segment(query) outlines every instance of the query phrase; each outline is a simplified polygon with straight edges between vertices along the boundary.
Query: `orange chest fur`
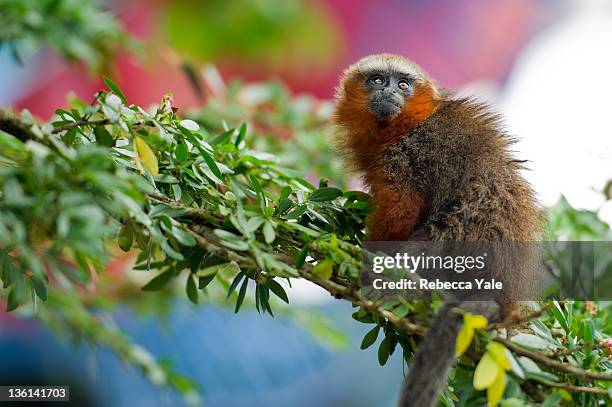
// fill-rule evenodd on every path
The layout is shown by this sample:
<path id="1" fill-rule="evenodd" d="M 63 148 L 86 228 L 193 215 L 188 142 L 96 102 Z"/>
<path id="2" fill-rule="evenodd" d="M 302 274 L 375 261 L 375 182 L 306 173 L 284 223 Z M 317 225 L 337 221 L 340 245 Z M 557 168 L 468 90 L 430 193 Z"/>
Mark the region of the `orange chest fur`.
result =
<path id="1" fill-rule="evenodd" d="M 430 86 L 419 85 L 415 86 L 414 93 L 406 102 L 398 116 L 386 123 L 378 122 L 369 111 L 367 103 L 368 97 L 364 89 L 359 84 L 349 84 L 347 99 L 337 107 L 337 122 L 347 128 L 349 136 L 346 140 L 346 146 L 352 153 L 351 159 L 357 168 L 363 172 L 373 198 L 374 211 L 368 218 L 366 227 L 367 239 L 374 241 L 401 241 L 409 239 L 422 216 L 425 205 L 423 197 L 406 191 L 405 186 L 392 185 L 385 175 L 385 150 L 401 138 L 406 136 L 431 116 L 438 106 L 439 102 Z"/>
<path id="2" fill-rule="evenodd" d="M 423 214 L 425 206 L 424 197 L 401 188 L 395 187 L 387 182 L 379 166 L 373 165 L 366 169 L 366 177 L 373 193 L 373 201 L 374 211 L 370 216 L 367 223 L 367 239 L 375 241 L 401 241 L 410 239 Z M 432 90 L 428 87 L 416 86 L 414 94 L 406 104 L 399 116 L 375 138 L 370 138 L 370 149 L 379 160 L 388 146 L 396 142 L 399 138 L 408 134 L 415 128 L 432 115 L 438 105 L 438 101 L 434 99 Z"/>
<path id="3" fill-rule="evenodd" d="M 408 240 L 417 225 L 425 206 L 423 198 L 417 195 L 405 192 L 401 192 L 391 186 L 378 186 L 372 189 L 374 212 L 367 218 L 367 239 L 374 241 L 399 241 Z"/>

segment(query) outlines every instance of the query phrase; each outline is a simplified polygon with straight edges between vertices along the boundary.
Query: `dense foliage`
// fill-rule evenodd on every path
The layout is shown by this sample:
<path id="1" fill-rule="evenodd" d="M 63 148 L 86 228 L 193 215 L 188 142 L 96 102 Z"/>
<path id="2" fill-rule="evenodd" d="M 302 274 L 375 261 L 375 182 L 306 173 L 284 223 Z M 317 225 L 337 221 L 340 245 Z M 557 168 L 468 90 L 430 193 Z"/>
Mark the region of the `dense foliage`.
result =
<path id="1" fill-rule="evenodd" d="M 278 279 L 298 276 L 307 255 L 330 256 L 344 265 L 338 278 L 354 280 L 359 262 L 355 245 L 361 240 L 363 218 L 367 211 L 367 195 L 323 186 L 315 188 L 296 171 L 280 167 L 273 156 L 248 149 L 246 125 L 212 136 L 203 134 L 193 120 L 178 120 L 171 105 L 171 96 L 167 95 L 159 107 L 148 112 L 136 106 L 127 106 L 121 92 L 109 81 L 115 93 L 100 92 L 93 107 L 77 102 L 71 110 L 58 110 L 56 121 L 39 127 L 26 112 L 17 118 L 4 111 L 1 121 L 18 139 L 2 131 L 0 223 L 1 271 L 9 311 L 28 301 L 39 306 L 36 312 L 46 320 L 55 319 L 97 341 L 108 343 L 92 331 L 95 319 L 82 320 L 87 314 L 76 314 L 68 308 L 83 310 L 83 306 L 55 292 L 81 293 L 82 300 L 87 299 L 87 285 L 104 279 L 104 265 L 109 257 L 109 241 L 113 239 L 124 252 L 136 247 L 140 252 L 135 268 L 158 273 L 142 290 L 158 290 L 180 276 L 189 299 L 197 303 L 203 290 L 213 282 L 230 288 L 229 296 L 236 296 L 236 312 L 244 301 L 249 281 L 255 288 L 255 304 L 258 310 L 272 314 L 271 294 L 286 302 L 288 298 Z M 324 285 L 330 276 L 332 262 L 311 269 L 313 279 L 321 278 Z M 37 299 L 48 302 L 37 305 Z"/>
<path id="2" fill-rule="evenodd" d="M 98 2 L 87 0 L 0 0 L 0 46 L 7 46 L 16 60 L 21 62 L 24 49 L 30 51 L 40 45 L 47 45 L 55 49 L 65 58 L 70 61 L 82 60 L 94 69 L 99 70 L 106 66 L 116 51 L 131 42 L 122 27 L 113 14 L 103 9 Z"/>
<path id="3" fill-rule="evenodd" d="M 0 111 L 0 297 L 5 299 L 6 309 L 25 317 L 36 317 L 60 334 L 108 347 L 126 361 L 139 367 L 153 383 L 178 389 L 190 402 L 197 402 L 199 386 L 150 355 L 118 330 L 107 314 L 119 303 L 157 314 L 169 311 L 168 303 L 179 296 L 197 304 L 205 302 L 231 306 L 236 312 L 249 305 L 268 315 L 295 313 L 286 288 L 297 278 L 307 279 L 336 297 L 353 303 L 355 320 L 371 326 L 360 347 L 365 349 L 377 343 L 378 359 L 383 366 L 394 352 L 401 352 L 408 365 L 438 303 L 365 300 L 358 286 L 365 218 L 370 210 L 367 193 L 343 189 L 349 182 L 333 163 L 328 131 L 329 103 L 293 97 L 279 84 L 233 85 L 209 96 L 206 105 L 179 117 L 169 94 L 163 97 L 159 105 L 147 110 L 129 103 L 117 85 L 107 79 L 108 90 L 99 92 L 90 106 L 75 98 L 48 123 L 40 124 L 27 112 Z M 456 349 L 461 356 L 441 402 L 445 406 L 501 405 L 507 407 L 537 405 L 609 405 L 612 379 L 612 327 L 610 302 L 549 300 L 538 311 L 523 318 L 492 325 L 481 316 L 466 314 Z M 56 45 L 65 56 L 89 59 L 92 55 L 107 56 L 93 32 L 70 31 L 85 41 L 91 52 L 75 52 L 52 40 L 63 32 L 59 23 L 47 24 L 42 31 L 28 21 L 28 13 L 51 15 L 70 1 L 31 2 L 0 0 L 14 16 L 0 31 L 3 43 L 25 37 Z M 550 210 L 549 239 L 610 240 L 610 228 L 592 212 L 576 210 L 563 200 Z M 82 0 L 65 17 L 84 30 L 95 30 L 97 25 L 81 24 L 101 12 L 96 3 Z M 303 313 L 298 319 L 314 327 L 313 333 L 338 342 L 334 327 Z"/>

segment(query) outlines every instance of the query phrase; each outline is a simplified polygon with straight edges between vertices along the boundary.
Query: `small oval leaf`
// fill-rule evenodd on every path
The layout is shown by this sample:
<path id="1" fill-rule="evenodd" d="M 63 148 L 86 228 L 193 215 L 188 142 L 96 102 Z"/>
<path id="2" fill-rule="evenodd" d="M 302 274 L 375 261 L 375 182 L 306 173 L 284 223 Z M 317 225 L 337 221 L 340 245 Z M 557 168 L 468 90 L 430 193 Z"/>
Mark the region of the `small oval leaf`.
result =
<path id="1" fill-rule="evenodd" d="M 341 189 L 330 187 L 325 187 L 319 189 L 312 192 L 308 198 L 309 201 L 316 202 L 320 202 L 331 201 L 343 195 Z"/>
<path id="2" fill-rule="evenodd" d="M 142 160 L 146 168 L 151 174 L 153 176 L 157 176 L 159 172 L 158 163 L 157 159 L 154 153 L 148 145 L 143 139 L 139 137 L 135 137 L 134 141 L 137 152 L 139 156 Z"/>
<path id="3" fill-rule="evenodd" d="M 483 390 L 489 387 L 493 382 L 495 380 L 501 369 L 492 356 L 487 352 L 483 356 L 475 370 L 473 381 L 473 385 L 474 389 L 479 390 Z"/>
<path id="4" fill-rule="evenodd" d="M 155 277 L 144 286 L 142 288 L 143 291 L 155 291 L 160 289 L 164 287 L 174 275 L 174 270 L 170 269 L 160 274 Z"/>
<path id="5" fill-rule="evenodd" d="M 500 369 L 497 375 L 491 384 L 487 389 L 487 398 L 489 403 L 489 407 L 496 407 L 501 400 L 505 389 L 506 383 L 506 375 L 504 371 Z"/>
<path id="6" fill-rule="evenodd" d="M 364 337 L 360 347 L 362 350 L 366 349 L 372 345 L 376 340 L 379 334 L 380 329 L 380 325 L 376 325 L 376 326 L 369 331 L 368 331 Z"/>

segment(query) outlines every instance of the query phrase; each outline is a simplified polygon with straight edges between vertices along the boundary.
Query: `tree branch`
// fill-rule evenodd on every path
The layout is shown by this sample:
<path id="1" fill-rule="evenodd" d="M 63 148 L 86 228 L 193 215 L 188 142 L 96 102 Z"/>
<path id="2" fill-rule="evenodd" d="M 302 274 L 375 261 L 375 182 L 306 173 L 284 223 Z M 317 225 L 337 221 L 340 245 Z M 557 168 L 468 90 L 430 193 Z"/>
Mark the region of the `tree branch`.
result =
<path id="1" fill-rule="evenodd" d="M 306 262 L 299 272 L 299 276 L 319 286 L 327 291 L 336 298 L 341 298 L 350 301 L 354 304 L 363 307 L 373 314 L 385 319 L 400 329 L 409 334 L 425 335 L 426 328 L 421 325 L 416 324 L 404 317 L 398 316 L 387 310 L 381 309 L 377 303 L 363 299 L 353 287 L 340 284 L 334 281 L 322 279 L 311 273 L 313 266 Z M 197 243 L 206 250 L 220 257 L 235 261 L 240 265 L 252 268 L 259 268 L 255 261 L 234 251 L 223 246 L 217 237 L 210 228 L 202 225 L 193 225 L 188 228 L 189 233 L 195 238 Z M 295 262 L 293 258 L 283 253 L 277 253 L 279 260 L 291 266 L 295 267 Z"/>
<path id="2" fill-rule="evenodd" d="M 62 125 L 55 128 L 50 133 L 57 134 L 63 131 L 69 130 L 75 127 L 82 126 L 86 126 L 105 125 L 111 122 L 107 119 L 94 120 L 90 121 L 86 119 L 80 119 L 73 122 Z"/>
<path id="3" fill-rule="evenodd" d="M 363 307 L 373 314 L 385 319 L 408 334 L 425 335 L 426 327 L 414 323 L 404 317 L 400 317 L 389 311 L 381 309 L 377 303 L 363 299 L 352 286 L 343 285 L 330 280 L 324 280 L 312 274 L 312 265 L 306 262 L 299 272 L 301 277 L 321 287 L 335 297 L 350 301 L 354 304 Z M 253 259 L 241 255 L 223 246 L 211 229 L 199 223 L 191 226 L 187 229 L 200 246 L 218 256 L 235 261 L 239 264 L 251 268 L 259 268 Z M 151 193 L 147 195 L 152 201 L 165 204 L 173 208 L 185 210 L 187 216 L 200 221 L 209 221 L 211 214 L 203 209 L 187 207 L 160 193 Z M 276 253 L 277 258 L 286 264 L 295 267 L 295 260 L 285 253 Z"/>
<path id="4" fill-rule="evenodd" d="M 496 337 L 494 340 L 505 345 L 507 348 L 520 355 L 528 357 L 546 366 L 557 370 L 566 373 L 573 375 L 585 381 L 593 381 L 597 380 L 606 381 L 612 381 L 612 375 L 608 374 L 591 372 L 550 358 L 541 353 L 533 351 L 523 348 L 504 338 Z"/>
<path id="5" fill-rule="evenodd" d="M 28 125 L 24 123 L 17 115 L 10 110 L 4 108 L 0 108 L 0 130 L 12 135 L 22 142 L 32 139 L 36 138 Z"/>
<path id="6" fill-rule="evenodd" d="M 490 324 L 487 328 L 487 330 L 495 330 L 503 328 L 512 327 L 519 325 L 534 319 L 538 318 L 548 311 L 552 307 L 551 303 L 543 306 L 538 310 L 524 316 L 517 312 L 511 314 L 511 317 L 499 322 Z"/>
<path id="7" fill-rule="evenodd" d="M 542 380 L 536 382 L 552 388 L 560 388 L 565 389 L 571 392 L 577 392 L 594 394 L 603 395 L 609 395 L 608 390 L 596 387 L 579 386 L 567 383 L 558 383 L 546 381 Z"/>
<path id="8" fill-rule="evenodd" d="M 591 344 L 587 343 L 578 346 L 572 349 L 561 349 L 555 352 L 550 356 L 553 357 L 558 357 L 570 355 L 574 353 L 583 350 L 590 349 L 594 350 L 603 348 L 598 344 Z"/>

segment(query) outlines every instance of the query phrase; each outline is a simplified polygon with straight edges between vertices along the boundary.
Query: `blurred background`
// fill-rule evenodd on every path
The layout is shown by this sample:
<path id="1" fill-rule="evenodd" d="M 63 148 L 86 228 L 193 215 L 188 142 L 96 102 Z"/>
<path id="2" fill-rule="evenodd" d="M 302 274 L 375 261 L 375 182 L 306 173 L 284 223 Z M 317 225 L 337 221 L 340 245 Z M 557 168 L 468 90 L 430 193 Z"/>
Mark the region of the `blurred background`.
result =
<path id="1" fill-rule="evenodd" d="M 612 86 L 612 2 L 605 0 L 474 0 L 405 1 L 331 0 L 292 1 L 259 0 L 244 2 L 177 0 L 104 1 L 104 6 L 117 16 L 136 41 L 105 65 L 94 61 L 69 63 L 50 48 L 33 49 L 26 43 L 0 48 L 0 104 L 29 109 L 35 116 L 47 121 L 72 92 L 87 102 L 103 84 L 92 64 L 108 73 L 133 103 L 145 106 L 157 103 L 162 95 L 171 90 L 180 112 L 209 123 L 210 129 L 223 127 L 218 112 L 229 124 L 251 117 L 262 150 L 275 152 L 298 168 L 308 168 L 311 180 L 323 176 L 335 182 L 359 186 L 356 180 L 346 179 L 329 148 L 329 133 L 325 128 L 339 74 L 349 64 L 368 54 L 390 52 L 407 56 L 419 64 L 441 85 L 489 102 L 504 115 L 511 133 L 521 137 L 516 149 L 521 158 L 530 160 L 527 175 L 546 206 L 555 205 L 562 193 L 573 207 L 597 211 L 602 218 L 612 221 L 612 204 L 606 200 L 612 177 L 612 132 L 608 124 Z M 375 352 L 357 350 L 367 327 L 350 320 L 350 306 L 314 289 L 297 284 L 290 297 L 304 309 L 326 317 L 326 321 L 296 315 L 260 316 L 253 310 L 236 315 L 219 305 L 194 307 L 184 302 L 170 303 L 161 321 L 149 312 L 144 318 L 129 306 L 113 311 L 114 322 L 156 356 L 163 357 L 202 386 L 204 402 L 211 406 L 373 406 L 393 405 L 403 366 L 399 353 L 384 368 L 378 367 Z M 185 400 L 159 389 L 105 351 L 58 341 L 42 325 L 2 312 L 0 318 L 0 384 L 70 384 L 73 398 L 82 406 L 130 405 L 134 406 L 181 405 Z M 77 54 L 93 60 L 77 36 L 58 36 L 57 41 Z M 59 1 L 67 12 L 78 12 L 83 0 Z M 43 15 L 29 15 L 32 24 L 62 24 Z M 7 11 L 0 0 L 0 22 Z"/>

